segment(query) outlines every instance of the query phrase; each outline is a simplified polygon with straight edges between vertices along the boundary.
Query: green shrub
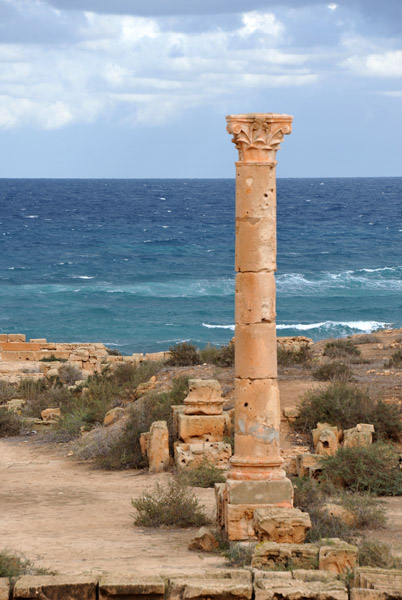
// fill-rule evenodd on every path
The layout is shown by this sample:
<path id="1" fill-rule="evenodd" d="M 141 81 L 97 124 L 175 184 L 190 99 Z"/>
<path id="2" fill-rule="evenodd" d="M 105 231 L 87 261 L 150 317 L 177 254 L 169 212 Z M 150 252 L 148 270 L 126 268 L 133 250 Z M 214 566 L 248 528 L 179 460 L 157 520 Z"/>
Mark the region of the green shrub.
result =
<path id="1" fill-rule="evenodd" d="M 87 419 L 86 421 L 87 414 L 84 408 L 77 406 L 64 414 L 63 411 L 55 429 L 55 434 L 50 436 L 51 439 L 56 438 L 60 442 L 67 442 L 79 436 L 81 432 L 81 428 L 85 428 L 88 424 Z"/>
<path id="2" fill-rule="evenodd" d="M 204 458 L 200 465 L 196 467 L 183 471 L 178 474 L 178 479 L 184 484 L 189 486 L 205 488 L 213 488 L 216 483 L 224 483 L 226 479 L 224 472 Z"/>
<path id="3" fill-rule="evenodd" d="M 241 568 L 245 567 L 250 566 L 254 551 L 258 543 L 248 542 L 244 543 L 231 543 L 228 549 L 223 552 L 224 557 L 227 559 L 227 565 L 234 568 Z"/>
<path id="4" fill-rule="evenodd" d="M 6 401 L 11 399 L 15 397 L 16 391 L 15 387 L 11 385 L 4 381 L 0 381 L 0 401 Z"/>
<path id="5" fill-rule="evenodd" d="M 116 368 L 112 371 L 110 375 L 105 375 L 114 383 L 120 387 L 134 389 L 139 385 L 148 381 L 153 376 L 160 372 L 164 365 L 162 361 L 143 361 L 139 363 L 135 363 L 125 362 L 118 364 Z"/>
<path id="6" fill-rule="evenodd" d="M 108 355 L 113 356 L 120 356 L 122 355 L 120 351 L 117 349 L 106 348 Z"/>
<path id="7" fill-rule="evenodd" d="M 399 467 L 399 455 L 392 446 L 381 442 L 378 442 L 368 447 L 340 448 L 335 455 L 322 458 L 322 470 L 323 476 L 334 484 L 348 490 L 355 492 L 369 492 L 376 495 L 402 495 L 402 472 Z"/>
<path id="8" fill-rule="evenodd" d="M 378 338 L 374 335 L 370 334 L 363 334 L 356 337 L 353 340 L 353 344 L 357 345 L 364 344 L 368 344 L 377 343 L 379 342 Z"/>
<path id="9" fill-rule="evenodd" d="M 288 366 L 299 365 L 309 365 L 312 359 L 312 352 L 310 347 L 304 344 L 299 350 L 285 349 L 279 346 L 277 348 L 277 356 L 278 366 L 284 367 Z"/>
<path id="10" fill-rule="evenodd" d="M 354 344 L 351 340 L 347 339 L 338 339 L 333 341 L 326 343 L 324 351 L 324 355 L 329 357 L 333 359 L 344 358 L 356 358 L 360 356 L 361 352 Z"/>
<path id="11" fill-rule="evenodd" d="M 196 365 L 200 364 L 201 360 L 197 348 L 192 344 L 187 342 L 183 342 L 169 348 L 170 356 L 166 363 L 167 365 L 174 366 L 189 366 Z"/>
<path id="12" fill-rule="evenodd" d="M 67 388 L 60 386 L 48 387 L 40 393 L 32 396 L 27 400 L 27 404 L 23 408 L 23 414 L 29 416 L 40 418 L 42 411 L 47 408 L 66 407 L 70 405 L 73 400 L 73 395 Z"/>
<path id="13" fill-rule="evenodd" d="M 336 380 L 339 381 L 350 381 L 353 377 L 353 372 L 351 368 L 347 365 L 339 361 L 334 361 L 322 365 L 313 370 L 312 374 L 315 379 L 322 381 Z"/>
<path id="14" fill-rule="evenodd" d="M 19 417 L 13 412 L 6 409 L 7 408 L 0 407 L 0 437 L 10 437 L 15 436 L 19 434 L 21 430 L 21 421 Z"/>
<path id="15" fill-rule="evenodd" d="M 17 397 L 22 398 L 29 400 L 35 400 L 51 387 L 49 383 L 45 378 L 37 380 L 33 380 L 29 378 L 21 380 L 17 388 Z"/>
<path id="16" fill-rule="evenodd" d="M 20 577 L 23 575 L 34 575 L 55 574 L 46 569 L 37 568 L 28 560 L 15 554 L 10 553 L 6 550 L 2 550 L 0 553 L 0 578 L 4 577 L 10 579 Z"/>
<path id="17" fill-rule="evenodd" d="M 388 569 L 402 569 L 402 560 L 392 554 L 392 551 L 388 544 L 375 540 L 364 540 L 359 544 L 358 551 L 358 559 L 360 567 L 361 566 Z"/>
<path id="18" fill-rule="evenodd" d="M 379 529 L 385 526 L 387 521 L 386 512 L 386 508 L 383 502 L 374 497 L 370 494 L 362 494 L 356 493 L 354 494 L 346 493 L 341 496 L 341 502 L 342 506 L 353 514 L 356 520 L 356 527 L 361 530 L 364 529 Z"/>
<path id="19" fill-rule="evenodd" d="M 297 431 L 306 433 L 315 428 L 318 422 L 327 422 L 333 425 L 337 425 L 344 430 L 355 426 L 359 423 L 366 423 L 373 424 L 375 428 L 375 439 L 387 439 L 397 441 L 402 431 L 402 425 L 399 408 L 394 405 L 387 404 L 372 398 L 367 390 L 363 390 L 354 385 L 343 382 L 333 382 L 326 389 L 309 391 L 302 399 L 299 409 L 299 414 L 293 425 Z"/>
<path id="20" fill-rule="evenodd" d="M 194 494 L 187 488 L 176 480 L 171 480 L 165 488 L 157 484 L 153 490 L 144 494 L 140 497 L 132 500 L 132 504 L 137 511 L 134 522 L 135 525 L 147 527 L 174 526 L 175 527 L 198 527 L 206 524 L 208 520 L 204 511 L 204 507 L 200 505 Z"/>
<path id="21" fill-rule="evenodd" d="M 219 348 L 210 344 L 209 344 L 203 349 L 199 350 L 200 362 L 205 363 L 213 364 L 220 367 L 232 367 L 234 364 L 234 359 L 235 347 L 233 343 L 229 342 L 227 345 L 219 347 Z"/>
<path id="22" fill-rule="evenodd" d="M 83 376 L 81 370 L 74 366 L 69 364 L 59 366 L 58 373 L 58 377 L 61 383 L 65 385 L 70 386 L 74 385 L 76 381 L 81 380 Z"/>
<path id="23" fill-rule="evenodd" d="M 384 367 L 387 368 L 402 368 L 402 350 L 397 350 L 397 351 L 393 353 L 390 359 L 384 363 Z"/>
<path id="24" fill-rule="evenodd" d="M 47 356 L 40 359 L 40 362 L 63 362 L 63 363 L 67 362 L 67 359 L 62 359 L 56 358 L 54 354 L 49 355 L 51 356 Z"/>

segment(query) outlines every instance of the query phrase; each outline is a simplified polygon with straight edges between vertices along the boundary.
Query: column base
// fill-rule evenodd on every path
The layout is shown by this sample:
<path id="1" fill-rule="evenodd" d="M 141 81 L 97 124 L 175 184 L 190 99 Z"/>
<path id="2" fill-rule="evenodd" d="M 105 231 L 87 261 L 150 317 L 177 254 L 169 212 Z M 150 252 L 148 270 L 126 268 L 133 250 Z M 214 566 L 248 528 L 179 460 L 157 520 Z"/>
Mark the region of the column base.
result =
<path id="1" fill-rule="evenodd" d="M 238 541 L 258 538 L 254 525 L 254 511 L 259 508 L 266 508 L 274 506 L 280 508 L 291 508 L 293 504 L 293 487 L 289 479 L 285 478 L 280 480 L 262 481 L 251 480 L 245 481 L 228 480 L 225 484 L 215 484 L 215 491 L 217 510 L 217 524 L 226 531 L 229 540 Z"/>

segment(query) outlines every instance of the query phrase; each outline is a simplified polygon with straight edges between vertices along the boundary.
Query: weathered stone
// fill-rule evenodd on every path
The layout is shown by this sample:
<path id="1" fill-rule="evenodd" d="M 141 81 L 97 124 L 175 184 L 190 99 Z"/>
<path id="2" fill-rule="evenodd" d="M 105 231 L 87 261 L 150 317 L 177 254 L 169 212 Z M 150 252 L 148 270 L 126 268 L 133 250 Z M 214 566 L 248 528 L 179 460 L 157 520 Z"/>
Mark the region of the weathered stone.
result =
<path id="1" fill-rule="evenodd" d="M 255 582 L 254 588 L 255 592 L 255 600 L 348 600 L 348 593 L 345 584 L 340 581 L 325 582 L 305 582 L 288 578 L 278 577 L 276 573 L 270 573 L 269 578 L 258 578 Z"/>
<path id="2" fill-rule="evenodd" d="M 324 430 L 328 430 L 332 431 L 335 435 L 338 442 L 340 441 L 342 435 L 342 431 L 338 429 L 339 428 L 328 423 L 319 423 L 321 422 L 317 423 L 316 428 L 312 430 L 313 442 L 314 447 L 316 448 L 318 444 L 321 432 Z"/>
<path id="3" fill-rule="evenodd" d="M 9 589 L 10 587 L 8 578 L 0 578 L 0 600 L 9 600 L 9 593 L 10 593 Z"/>
<path id="4" fill-rule="evenodd" d="M 156 473 L 161 472 L 167 469 L 169 465 L 169 434 L 167 424 L 165 421 L 155 421 L 151 426 L 148 442 L 147 453 L 149 465 L 149 471 L 152 473 Z"/>
<path id="5" fill-rule="evenodd" d="M 246 324 L 264 322 L 273 322 L 276 316 L 275 305 L 275 279 L 273 273 L 265 272 L 245 272 L 236 274 L 235 307 L 235 317 L 236 323 L 241 323 Z"/>
<path id="6" fill-rule="evenodd" d="M 217 380 L 189 379 L 189 392 L 184 401 L 184 413 L 187 415 L 221 415 L 224 402 L 224 400 L 221 395 L 221 386 Z"/>
<path id="7" fill-rule="evenodd" d="M 186 469 L 197 468 L 204 460 L 220 469 L 226 469 L 232 453 L 230 444 L 222 442 L 206 442 L 202 443 L 184 444 L 175 443 L 175 463 L 177 468 Z"/>
<path id="8" fill-rule="evenodd" d="M 140 434 L 140 438 L 139 440 L 141 452 L 143 456 L 147 456 L 150 432 L 145 432 Z"/>
<path id="9" fill-rule="evenodd" d="M 61 415 L 61 409 L 57 407 L 53 408 L 48 408 L 41 411 L 41 416 L 43 420 L 44 421 L 55 421 L 60 419 Z"/>
<path id="10" fill-rule="evenodd" d="M 257 545 L 254 551 L 251 566 L 255 568 L 283 568 L 284 570 L 291 567 L 297 569 L 312 569 L 317 565 L 318 561 L 319 547 L 314 544 L 302 544 L 267 542 L 262 542 Z"/>
<path id="11" fill-rule="evenodd" d="M 203 579 L 177 579 L 171 580 L 168 588 L 166 600 L 206 600 L 210 599 L 223 600 L 251 600 L 252 596 L 252 583 L 244 580 L 230 579 L 218 579 L 207 578 Z"/>
<path id="12" fill-rule="evenodd" d="M 13 599 L 18 600 L 22 599 L 31 600 L 43 599 L 50 600 L 96 600 L 97 580 L 92 577 L 67 575 L 65 576 L 24 576 L 17 580 L 14 590 Z"/>
<path id="13" fill-rule="evenodd" d="M 272 505 L 290 508 L 293 502 L 293 487 L 290 481 L 286 479 L 284 480 L 243 481 L 229 480 L 226 485 L 228 501 L 231 504 L 246 504 L 248 500 L 252 505 L 259 504 Z"/>
<path id="14" fill-rule="evenodd" d="M 311 527 L 311 521 L 309 515 L 296 508 L 287 508 L 267 507 L 258 509 L 254 513 L 254 529 L 260 541 L 271 541 L 279 543 L 287 543 L 300 544 L 304 542 L 308 531 Z"/>
<path id="15" fill-rule="evenodd" d="M 106 600 L 110 598 L 117 600 L 149 600 L 163 600 L 165 588 L 164 580 L 160 576 L 155 576 L 139 574 L 131 574 L 133 575 L 123 576 L 110 575 L 103 577 L 99 583 L 99 600 Z"/>
<path id="16" fill-rule="evenodd" d="M 313 581 L 322 582 L 327 582 L 338 581 L 340 577 L 336 574 L 328 571 L 326 571 L 315 569 L 299 569 L 295 568 L 297 569 L 292 569 L 292 575 L 294 579 L 303 581 L 308 582 L 315 582 Z M 317 549 L 316 564 L 318 560 L 318 545 Z"/>
<path id="17" fill-rule="evenodd" d="M 120 407 L 116 407 L 111 409 L 106 413 L 104 418 L 103 425 L 106 427 L 116 422 L 120 419 L 125 415 L 125 411 L 124 408 Z"/>
<path id="18" fill-rule="evenodd" d="M 264 323 L 244 324 L 236 324 L 235 339 L 236 339 L 235 348 L 235 376 L 242 379 L 269 379 L 276 378 L 277 374 L 276 347 L 276 332 L 274 323 Z"/>
<path id="19" fill-rule="evenodd" d="M 318 423 L 316 429 L 312 430 L 313 440 L 315 451 L 318 455 L 328 455 L 332 456 L 336 454 L 338 448 L 340 433 L 336 426 L 332 426 L 326 423 Z"/>
<path id="20" fill-rule="evenodd" d="M 46 344 L 47 344 L 47 339 L 45 338 L 32 338 L 28 341 L 31 343 Z"/>
<path id="21" fill-rule="evenodd" d="M 359 424 L 355 427 L 344 431 L 344 440 L 343 444 L 345 448 L 358 447 L 369 447 L 372 443 L 372 439 L 374 431 L 374 426 L 370 424 Z"/>
<path id="22" fill-rule="evenodd" d="M 340 574 L 345 573 L 354 569 L 356 565 L 358 552 L 357 547 L 342 541 L 337 538 L 331 538 L 327 540 L 323 540 L 323 544 L 320 548 L 319 557 L 319 569 L 325 570 Z"/>
<path id="23" fill-rule="evenodd" d="M 299 415 L 300 412 L 298 407 L 285 407 L 282 409 L 282 413 L 284 417 L 284 418 L 290 422 L 295 422 L 295 421 Z"/>
<path id="24" fill-rule="evenodd" d="M 198 551 L 211 552 L 218 548 L 219 543 L 215 535 L 209 529 L 205 527 L 201 527 L 196 535 L 190 542 L 188 546 L 189 550 Z"/>
<path id="25" fill-rule="evenodd" d="M 27 401 L 24 399 L 12 399 L 7 401 L 6 406 L 9 411 L 20 414 L 22 409 L 26 404 Z"/>
<path id="26" fill-rule="evenodd" d="M 320 457 L 318 454 L 314 454 L 304 453 L 305 454 L 300 454 L 296 456 L 296 461 L 298 477 L 302 477 L 311 476 L 311 470 L 313 469 L 320 468 Z"/>
<path id="27" fill-rule="evenodd" d="M 353 593 L 356 587 L 361 592 L 351 596 L 355 600 L 364 600 L 368 599 L 377 600 L 402 600 L 402 570 L 394 569 L 384 569 L 368 567 L 360 567 L 355 570 L 355 574 L 352 591 Z M 367 593 L 371 590 L 376 590 L 377 596 L 365 595 L 362 594 L 363 589 Z M 382 596 L 379 595 L 381 592 Z"/>
<path id="28" fill-rule="evenodd" d="M 357 519 L 355 514 L 341 505 L 332 503 L 328 503 L 323 507 L 328 513 L 331 517 L 335 517 L 346 524 L 350 526 L 355 526 L 357 523 Z"/>
<path id="29" fill-rule="evenodd" d="M 225 419 L 223 415 L 187 415 L 178 413 L 179 438 L 186 443 L 203 442 L 214 442 L 221 441 L 224 435 Z"/>
<path id="30" fill-rule="evenodd" d="M 171 406 L 172 412 L 172 424 L 173 436 L 176 440 L 179 436 L 179 426 L 178 422 L 179 418 L 179 414 L 183 413 L 184 415 L 184 405 L 173 405 Z"/>
<path id="31" fill-rule="evenodd" d="M 228 539 L 232 541 L 238 541 L 258 538 L 255 532 L 253 519 L 255 510 L 259 508 L 264 508 L 266 504 L 259 504 L 253 505 L 249 503 L 245 504 L 230 504 L 223 501 L 223 520 L 224 526 Z"/>
<path id="32" fill-rule="evenodd" d="M 304 336 L 286 336 L 282 337 L 277 337 L 277 346 L 284 350 L 289 350 L 294 352 L 298 352 L 305 348 L 311 348 L 314 343 L 312 339 Z"/>
<path id="33" fill-rule="evenodd" d="M 25 344 L 26 338 L 27 337 L 23 334 L 8 334 L 8 338 L 7 341 L 10 342 L 24 342 Z"/>

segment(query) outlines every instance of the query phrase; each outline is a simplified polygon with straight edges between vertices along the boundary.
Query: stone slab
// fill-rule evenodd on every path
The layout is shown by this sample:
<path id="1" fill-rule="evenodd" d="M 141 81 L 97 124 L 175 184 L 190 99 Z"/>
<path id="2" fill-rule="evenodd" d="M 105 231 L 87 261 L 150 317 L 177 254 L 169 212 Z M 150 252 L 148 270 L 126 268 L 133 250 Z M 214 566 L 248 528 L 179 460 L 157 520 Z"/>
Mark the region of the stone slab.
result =
<path id="1" fill-rule="evenodd" d="M 127 576 L 116 576 L 110 575 L 101 579 L 99 583 L 99 600 L 105 600 L 111 598 L 115 600 L 162 600 L 164 596 L 165 588 L 164 580 L 158 576 L 133 575 Z"/>
<path id="2" fill-rule="evenodd" d="M 48 600 L 96 600 L 97 594 L 97 579 L 92 577 L 78 576 L 24 576 L 16 581 L 13 597 L 16 600 L 35 600 L 42 598 Z"/>
<path id="3" fill-rule="evenodd" d="M 242 481 L 228 480 L 227 484 L 228 502 L 233 505 L 240 504 L 278 505 L 291 506 L 293 502 L 293 495 L 294 493 L 292 483 L 287 478 L 282 480 L 272 481 L 267 480 L 261 481 Z"/>
<path id="4" fill-rule="evenodd" d="M 178 413 L 178 422 L 179 436 L 181 440 L 187 443 L 198 442 L 217 442 L 222 440 L 224 434 L 225 424 L 225 419 L 224 415 L 186 415 L 182 413 Z"/>
<path id="5" fill-rule="evenodd" d="M 279 543 L 294 544 L 303 544 L 306 538 L 308 532 L 311 528 L 311 521 L 308 514 L 296 508 L 288 508 L 266 507 L 267 508 L 257 509 L 254 513 L 254 529 L 260 541 L 270 541 Z"/>

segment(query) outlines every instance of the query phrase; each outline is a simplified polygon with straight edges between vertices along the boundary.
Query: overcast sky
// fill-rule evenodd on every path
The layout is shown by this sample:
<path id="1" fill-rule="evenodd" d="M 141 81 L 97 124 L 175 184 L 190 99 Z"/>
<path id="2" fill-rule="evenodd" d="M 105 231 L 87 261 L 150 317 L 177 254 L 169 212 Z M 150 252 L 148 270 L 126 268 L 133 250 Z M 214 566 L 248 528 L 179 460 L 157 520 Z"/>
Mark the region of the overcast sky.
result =
<path id="1" fill-rule="evenodd" d="M 225 114 L 252 112 L 281 112 L 294 115 L 293 133 L 286 137 L 278 157 L 278 176 L 286 177 L 365 176 L 402 176 L 402 0 L 341 0 L 333 2 L 311 0 L 0 0 L 0 177 L 233 177 L 236 153 L 225 130 Z"/>

